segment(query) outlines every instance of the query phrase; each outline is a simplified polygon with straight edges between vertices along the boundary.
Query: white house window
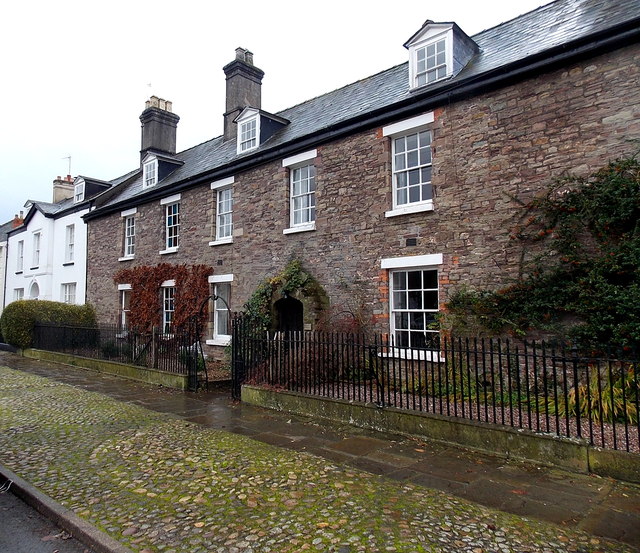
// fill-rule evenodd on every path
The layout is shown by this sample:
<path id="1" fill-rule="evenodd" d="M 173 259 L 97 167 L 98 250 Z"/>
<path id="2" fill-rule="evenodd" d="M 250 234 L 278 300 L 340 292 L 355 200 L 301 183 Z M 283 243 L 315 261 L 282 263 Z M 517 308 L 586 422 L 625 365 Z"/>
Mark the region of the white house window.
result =
<path id="1" fill-rule="evenodd" d="M 179 218 L 180 214 L 180 203 L 176 202 L 171 204 L 166 205 L 165 210 L 166 232 L 166 249 L 176 249 L 179 244 L 179 240 L 180 222 Z"/>
<path id="2" fill-rule="evenodd" d="M 14 289 L 14 301 L 16 301 L 24 299 L 24 288 L 18 288 Z"/>
<path id="3" fill-rule="evenodd" d="M 258 145 L 258 132 L 257 115 L 256 117 L 240 123 L 240 126 L 238 140 L 238 149 L 239 153 L 247 151 L 256 148 Z"/>
<path id="4" fill-rule="evenodd" d="M 39 266 L 40 262 L 41 235 L 39 231 L 33 234 L 33 246 L 32 267 L 36 268 Z"/>
<path id="5" fill-rule="evenodd" d="M 143 188 L 153 187 L 157 182 L 157 159 L 152 159 L 143 163 Z"/>
<path id="6" fill-rule="evenodd" d="M 438 349 L 438 331 L 434 328 L 438 311 L 438 269 L 411 268 L 391 271 L 390 276 L 390 292 L 391 329 L 395 346 L 405 348 L 415 348 Z"/>
<path id="7" fill-rule="evenodd" d="M 313 223 L 316 215 L 315 190 L 315 181 L 316 172 L 314 164 L 309 164 L 304 166 L 292 169 L 290 173 L 291 185 L 291 227 Z"/>
<path id="8" fill-rule="evenodd" d="M 230 323 L 229 308 L 231 284 L 227 281 L 214 284 L 213 294 L 217 297 L 214 302 L 214 323 L 213 340 L 229 340 L 231 336 Z"/>
<path id="9" fill-rule="evenodd" d="M 216 241 L 232 238 L 233 232 L 233 189 L 229 187 L 217 190 L 216 213 Z"/>
<path id="10" fill-rule="evenodd" d="M 447 77 L 446 46 L 446 39 L 443 38 L 420 48 L 416 49 L 416 65 L 415 86 L 421 86 Z"/>
<path id="11" fill-rule="evenodd" d="M 133 257 L 135 253 L 135 217 L 136 216 L 132 215 L 124 218 L 124 257 Z"/>
<path id="12" fill-rule="evenodd" d="M 315 230 L 316 212 L 316 169 L 314 160 L 317 156 L 317 150 L 314 149 L 283 159 L 282 166 L 289 168 L 289 189 L 290 215 L 289 228 L 283 230 L 283 234 L 288 234 Z"/>
<path id="13" fill-rule="evenodd" d="M 85 184 L 84 180 L 78 180 L 74 186 L 74 203 L 76 203 L 80 202 L 84 200 L 85 190 Z"/>
<path id="14" fill-rule="evenodd" d="M 74 260 L 74 254 L 75 232 L 75 225 L 67 225 L 65 232 L 65 263 L 72 263 Z"/>
<path id="15" fill-rule="evenodd" d="M 231 321 L 229 309 L 230 309 L 231 285 L 233 278 L 233 274 L 217 274 L 209 276 L 209 283 L 212 285 L 211 292 L 215 299 L 213 301 L 210 307 L 211 317 L 211 338 L 205 342 L 209 345 L 220 345 L 225 346 L 229 344 L 231 340 Z"/>
<path id="16" fill-rule="evenodd" d="M 175 306 L 175 286 L 166 286 L 162 288 L 163 298 L 163 333 L 167 334 L 171 333 L 173 325 Z"/>
<path id="17" fill-rule="evenodd" d="M 118 285 L 120 298 L 119 296 L 120 313 L 119 320 L 120 327 L 124 329 L 128 328 L 129 320 L 130 307 L 131 297 L 131 285 L 127 284 L 122 285 Z"/>
<path id="18" fill-rule="evenodd" d="M 429 130 L 407 134 L 393 139 L 393 171 L 394 207 L 404 206 L 408 204 L 424 203 L 433 199 L 433 194 L 431 181 L 432 173 L 432 163 L 431 148 L 432 136 Z"/>
<path id="19" fill-rule="evenodd" d="M 61 287 L 61 301 L 65 303 L 72 304 L 76 304 L 76 282 L 72 283 L 63 283 Z"/>
<path id="20" fill-rule="evenodd" d="M 21 272 L 23 271 L 24 263 L 24 241 L 20 240 L 17 244 L 17 251 L 16 268 L 17 272 Z"/>

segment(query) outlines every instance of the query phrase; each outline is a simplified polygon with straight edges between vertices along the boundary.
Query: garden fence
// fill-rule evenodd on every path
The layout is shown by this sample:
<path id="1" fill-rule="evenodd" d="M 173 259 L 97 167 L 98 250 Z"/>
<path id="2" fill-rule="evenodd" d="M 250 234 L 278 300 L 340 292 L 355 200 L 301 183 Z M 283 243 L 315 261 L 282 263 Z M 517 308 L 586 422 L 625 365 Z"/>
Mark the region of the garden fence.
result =
<path id="1" fill-rule="evenodd" d="M 574 348 L 555 346 L 542 342 L 519 342 L 501 339 L 438 338 L 435 349 L 410 349 L 397 346 L 386 336 L 313 331 L 279 332 L 259 330 L 244 318 L 235 318 L 233 325 L 232 380 L 234 397 L 239 398 L 242 383 L 328 398 L 374 404 L 380 408 L 392 407 L 526 429 L 540 433 L 582 438 L 599 447 L 639 452 L 640 370 L 635 352 L 593 356 L 585 355 Z"/>

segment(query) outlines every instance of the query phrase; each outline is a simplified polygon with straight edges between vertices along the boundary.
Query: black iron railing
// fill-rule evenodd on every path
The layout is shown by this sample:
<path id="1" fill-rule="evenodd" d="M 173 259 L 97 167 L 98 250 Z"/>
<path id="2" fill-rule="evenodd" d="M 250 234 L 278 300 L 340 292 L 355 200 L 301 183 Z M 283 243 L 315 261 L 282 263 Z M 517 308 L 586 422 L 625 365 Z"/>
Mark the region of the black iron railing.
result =
<path id="1" fill-rule="evenodd" d="M 436 349 L 409 349 L 396 346 L 385 336 L 378 336 L 310 331 L 282 333 L 258 330 L 245 320 L 237 317 L 233 329 L 233 388 L 235 397 L 239 397 L 241 385 L 246 383 L 318 396 L 437 414 L 503 425 L 562 436 L 584 438 L 595 446 L 639 452 L 640 372 L 637 356 L 629 352 L 620 352 L 616 355 L 587 356 L 572 348 L 551 346 L 542 342 L 519 342 L 497 339 L 438 339 Z"/>
<path id="2" fill-rule="evenodd" d="M 34 328 L 33 347 L 44 350 L 71 354 L 85 357 L 119 362 L 189 376 L 189 389 L 196 389 L 201 381 L 206 381 L 206 367 L 201 353 L 195 325 L 190 325 L 167 335 L 156 328 L 147 332 L 143 332 L 114 325 L 101 325 L 93 327 L 37 323 Z"/>

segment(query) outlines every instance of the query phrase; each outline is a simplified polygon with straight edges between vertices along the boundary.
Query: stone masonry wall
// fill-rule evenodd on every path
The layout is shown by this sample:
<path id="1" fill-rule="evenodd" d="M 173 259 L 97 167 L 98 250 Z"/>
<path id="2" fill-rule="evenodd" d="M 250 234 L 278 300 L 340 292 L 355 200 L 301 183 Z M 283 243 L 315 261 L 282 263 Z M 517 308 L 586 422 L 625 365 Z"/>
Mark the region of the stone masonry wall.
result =
<path id="1" fill-rule="evenodd" d="M 294 257 L 323 285 L 333 305 L 342 310 L 363 308 L 381 331 L 388 331 L 388 277 L 379 264 L 382 258 L 442 253 L 445 259 L 440 269 L 440 304 L 445 304 L 448 292 L 463 283 L 473 287 L 498 286 L 518 275 L 520 249 L 508 236 L 521 211 L 514 198 L 529 199 L 566 171 L 584 175 L 618 156 L 637 151 L 640 132 L 640 48 L 637 44 L 610 54 L 435 110 L 433 153 L 434 211 L 386 218 L 384 213 L 391 208 L 391 142 L 378 127 L 317 148 L 317 230 L 285 235 L 282 231 L 289 226 L 289 170 L 278 160 L 234 177 L 234 244 L 208 246 L 214 235 L 215 194 L 206 185 L 182 193 L 180 249 L 174 254 L 160 256 L 157 252 L 163 248 L 163 207 L 156 202 L 138 206 L 135 260 L 117 262 L 122 253 L 122 222 L 118 214 L 89 222 L 88 301 L 95 304 L 100 320 L 115 321 L 118 313 L 118 295 L 113 276 L 122 266 L 151 265 L 163 262 L 212 265 L 216 274 L 233 273 L 231 308 L 238 311 L 262 279 L 278 272 Z M 406 238 L 416 238 L 417 246 L 406 246 Z"/>

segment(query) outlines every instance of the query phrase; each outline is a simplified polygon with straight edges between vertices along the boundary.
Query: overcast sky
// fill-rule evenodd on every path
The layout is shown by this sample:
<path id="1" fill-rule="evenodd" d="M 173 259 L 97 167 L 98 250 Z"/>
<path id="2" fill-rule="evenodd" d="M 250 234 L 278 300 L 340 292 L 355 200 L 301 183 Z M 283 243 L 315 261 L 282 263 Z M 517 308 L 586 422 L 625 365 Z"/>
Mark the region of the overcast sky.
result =
<path id="1" fill-rule="evenodd" d="M 52 179 L 69 172 L 67 156 L 71 156 L 70 174 L 110 180 L 135 168 L 139 162 L 141 111 L 151 94 L 173 101 L 173 111 L 181 117 L 177 132 L 178 152 L 222 134 L 225 82 L 222 67 L 233 59 L 239 45 L 254 52 L 254 64 L 265 72 L 262 89 L 262 109 L 276 112 L 406 61 L 408 53 L 402 45 L 427 20 L 454 21 L 470 36 L 544 4 L 550 0 L 402 0 L 395 2 L 328 0 L 320 2 L 245 0 L 241 2 L 219 2 L 211 0 L 112 0 L 104 3 L 87 0 L 15 0 L 4 5 L 0 21 L 0 109 L 0 223 L 10 220 L 28 200 L 52 201 Z"/>

